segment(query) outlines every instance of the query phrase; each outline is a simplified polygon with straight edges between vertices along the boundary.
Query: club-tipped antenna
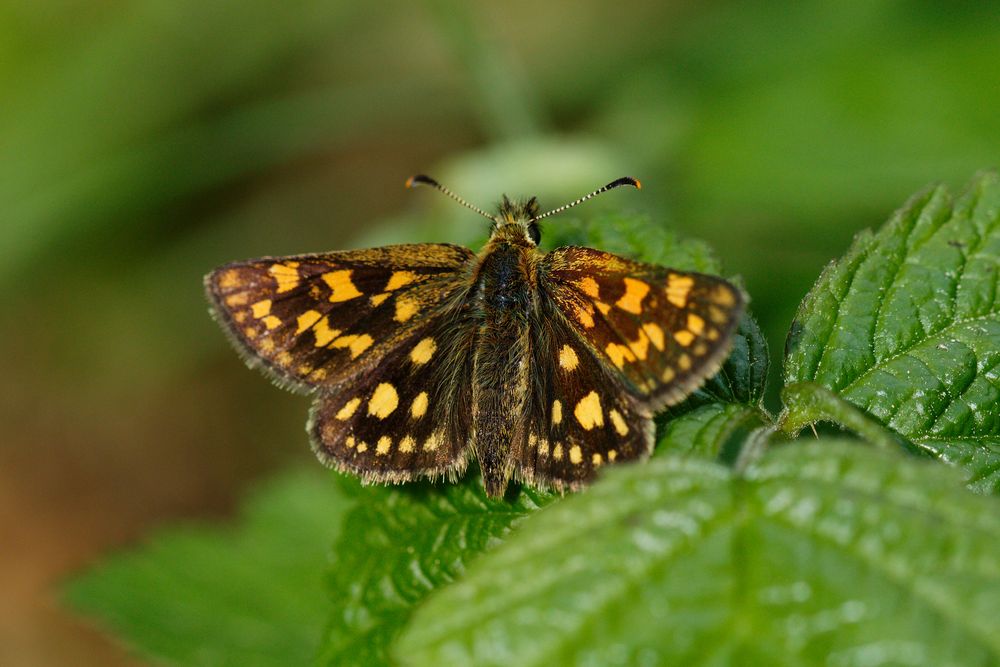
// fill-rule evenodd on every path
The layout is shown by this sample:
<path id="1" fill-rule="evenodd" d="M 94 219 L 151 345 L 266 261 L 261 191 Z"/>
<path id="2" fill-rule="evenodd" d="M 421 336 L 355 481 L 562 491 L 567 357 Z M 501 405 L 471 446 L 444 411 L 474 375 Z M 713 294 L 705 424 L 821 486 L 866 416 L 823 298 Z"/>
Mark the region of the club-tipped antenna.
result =
<path id="1" fill-rule="evenodd" d="M 572 202 L 547 212 L 532 219 L 532 221 L 537 221 L 561 212 L 573 207 L 598 195 L 615 188 L 626 185 L 641 189 L 641 184 L 639 180 L 631 177 L 622 177 Z"/>
<path id="2" fill-rule="evenodd" d="M 411 188 L 417 185 L 425 185 L 430 186 L 464 206 L 476 212 L 490 220 L 496 223 L 496 218 L 483 210 L 471 204 L 440 184 L 435 180 L 423 174 L 419 174 L 408 178 L 405 184 L 407 188 Z"/>

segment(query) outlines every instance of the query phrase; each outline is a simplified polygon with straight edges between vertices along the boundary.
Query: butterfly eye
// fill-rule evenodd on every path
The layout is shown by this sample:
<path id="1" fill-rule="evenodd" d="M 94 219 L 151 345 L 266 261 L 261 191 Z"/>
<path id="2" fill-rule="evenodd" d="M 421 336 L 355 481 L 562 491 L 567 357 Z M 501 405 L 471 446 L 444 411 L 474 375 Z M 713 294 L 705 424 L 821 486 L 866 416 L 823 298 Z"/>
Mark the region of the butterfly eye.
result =
<path id="1" fill-rule="evenodd" d="M 529 238 L 537 245 L 540 241 L 541 235 L 539 225 L 533 221 L 528 223 L 527 229 L 527 233 Z"/>

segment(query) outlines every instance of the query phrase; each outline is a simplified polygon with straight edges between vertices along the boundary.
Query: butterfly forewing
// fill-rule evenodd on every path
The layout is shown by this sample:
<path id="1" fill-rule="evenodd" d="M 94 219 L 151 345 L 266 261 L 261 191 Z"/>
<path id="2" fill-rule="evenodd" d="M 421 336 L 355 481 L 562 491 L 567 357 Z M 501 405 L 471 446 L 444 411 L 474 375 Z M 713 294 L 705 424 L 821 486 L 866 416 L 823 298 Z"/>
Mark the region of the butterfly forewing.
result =
<path id="1" fill-rule="evenodd" d="M 588 248 L 568 247 L 552 251 L 541 261 L 540 286 L 554 302 L 578 337 L 593 350 L 605 367 L 622 378 L 623 387 L 651 411 L 680 401 L 718 369 L 729 350 L 732 334 L 742 315 L 744 298 L 737 288 L 721 278 L 640 263 Z"/>
<path id="2" fill-rule="evenodd" d="M 249 363 L 261 366 L 285 386 L 305 391 L 341 385 L 374 368 L 414 330 L 449 306 L 449 300 L 462 290 L 463 271 L 474 254 L 466 248 L 445 244 L 418 244 L 310 255 L 261 259 L 224 265 L 207 276 L 205 285 L 216 316 Z"/>

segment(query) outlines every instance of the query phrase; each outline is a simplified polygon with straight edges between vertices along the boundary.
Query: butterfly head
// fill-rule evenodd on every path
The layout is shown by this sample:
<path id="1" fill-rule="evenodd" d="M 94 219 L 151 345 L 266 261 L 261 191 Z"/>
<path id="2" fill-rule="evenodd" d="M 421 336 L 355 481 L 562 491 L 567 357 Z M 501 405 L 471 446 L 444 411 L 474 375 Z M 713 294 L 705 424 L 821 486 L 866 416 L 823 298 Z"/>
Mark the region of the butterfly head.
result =
<path id="1" fill-rule="evenodd" d="M 524 201 L 511 201 L 505 194 L 498 207 L 498 214 L 494 218 L 494 223 L 491 230 L 491 238 L 498 238 L 516 243 L 527 243 L 533 246 L 537 245 L 540 239 L 540 230 L 537 221 L 540 210 L 536 196 Z"/>
<path id="2" fill-rule="evenodd" d="M 491 220 L 493 224 L 491 231 L 491 239 L 498 239 L 521 245 L 527 244 L 533 246 L 537 245 L 540 239 L 539 220 L 564 211 L 608 190 L 625 185 L 641 188 L 640 181 L 631 177 L 622 177 L 574 201 L 540 215 L 540 209 L 536 198 L 532 197 L 526 201 L 512 202 L 505 194 L 498 208 L 498 213 L 495 217 L 467 202 L 428 176 L 416 175 L 406 180 L 406 186 L 429 185 L 468 208 Z"/>

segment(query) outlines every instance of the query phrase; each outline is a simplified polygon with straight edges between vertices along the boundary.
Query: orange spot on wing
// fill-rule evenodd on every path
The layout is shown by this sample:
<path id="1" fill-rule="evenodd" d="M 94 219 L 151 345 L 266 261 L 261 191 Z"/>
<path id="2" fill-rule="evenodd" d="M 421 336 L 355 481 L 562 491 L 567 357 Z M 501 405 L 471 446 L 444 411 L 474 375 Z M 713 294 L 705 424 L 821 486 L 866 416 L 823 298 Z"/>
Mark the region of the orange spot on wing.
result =
<path id="1" fill-rule="evenodd" d="M 642 313 L 642 307 L 641 303 L 650 290 L 649 285 L 642 281 L 627 277 L 623 279 L 626 291 L 624 295 L 617 301 L 615 305 L 623 310 L 636 314 Z"/>

